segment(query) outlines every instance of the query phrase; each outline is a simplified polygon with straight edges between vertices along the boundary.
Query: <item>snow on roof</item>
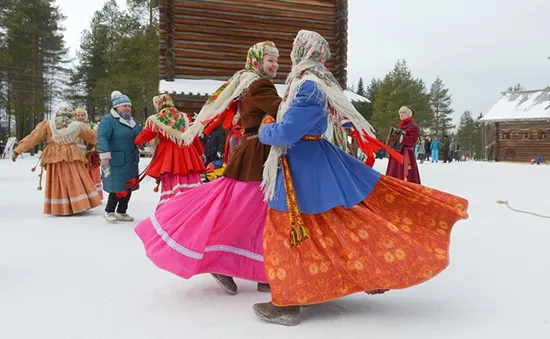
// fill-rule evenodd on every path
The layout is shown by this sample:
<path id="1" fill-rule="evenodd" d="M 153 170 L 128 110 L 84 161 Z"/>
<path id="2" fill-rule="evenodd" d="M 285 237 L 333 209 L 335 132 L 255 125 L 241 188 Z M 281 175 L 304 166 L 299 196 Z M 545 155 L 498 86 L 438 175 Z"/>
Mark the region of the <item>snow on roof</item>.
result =
<path id="1" fill-rule="evenodd" d="M 223 81 L 206 79 L 176 79 L 172 81 L 161 80 L 159 84 L 159 92 L 162 93 L 188 94 L 193 95 L 210 95 L 224 83 Z M 350 91 L 346 90 L 344 92 L 349 100 L 353 102 L 368 102 L 370 101 L 366 98 Z M 287 85 L 281 84 L 275 84 L 276 88 L 280 96 L 283 95 Z"/>
<path id="2" fill-rule="evenodd" d="M 482 120 L 489 121 L 503 121 L 526 120 L 541 120 L 550 119 L 550 89 L 545 89 L 543 90 L 522 91 L 512 92 L 504 92 L 502 96 L 483 117 Z"/>

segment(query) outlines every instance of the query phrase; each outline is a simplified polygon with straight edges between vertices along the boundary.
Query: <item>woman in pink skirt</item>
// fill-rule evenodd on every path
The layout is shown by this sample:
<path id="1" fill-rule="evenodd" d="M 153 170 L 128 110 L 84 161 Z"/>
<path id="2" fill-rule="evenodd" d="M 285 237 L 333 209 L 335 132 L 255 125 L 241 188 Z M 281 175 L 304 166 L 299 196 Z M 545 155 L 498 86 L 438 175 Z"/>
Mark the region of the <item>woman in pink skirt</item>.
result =
<path id="1" fill-rule="evenodd" d="M 221 123 L 224 128 L 230 128 L 234 117 L 239 112 L 245 138 L 228 163 L 223 177 L 181 194 L 171 199 L 147 219 L 138 224 L 136 232 L 143 242 L 148 257 L 159 267 L 186 279 L 198 274 L 210 273 L 228 294 L 236 294 L 238 289 L 232 277 L 258 282 L 258 291 L 269 291 L 264 265 L 262 243 L 267 207 L 261 188 L 263 165 L 269 153 L 269 148 L 258 141 L 258 130 L 262 119 L 266 114 L 275 117 L 281 100 L 272 81 L 278 71 L 278 51 L 272 42 L 262 42 L 250 47 L 245 67 L 213 93 L 199 113 L 194 123 L 183 135 L 186 144 L 192 144 L 196 137 L 202 133 L 207 134 Z"/>
<path id="2" fill-rule="evenodd" d="M 176 109 L 171 98 L 167 93 L 153 98 L 154 105 L 158 113 L 149 117 L 146 123 L 146 127 L 135 139 L 136 145 L 140 146 L 154 139 L 155 152 L 150 164 L 147 169 L 146 174 L 160 182 L 162 187 L 160 200 L 158 206 L 162 205 L 174 196 L 192 188 L 198 187 L 201 183 L 201 174 L 205 172 L 203 161 L 203 149 L 199 139 L 195 138 L 192 144 L 185 146 L 181 135 L 190 125 L 190 117 Z"/>

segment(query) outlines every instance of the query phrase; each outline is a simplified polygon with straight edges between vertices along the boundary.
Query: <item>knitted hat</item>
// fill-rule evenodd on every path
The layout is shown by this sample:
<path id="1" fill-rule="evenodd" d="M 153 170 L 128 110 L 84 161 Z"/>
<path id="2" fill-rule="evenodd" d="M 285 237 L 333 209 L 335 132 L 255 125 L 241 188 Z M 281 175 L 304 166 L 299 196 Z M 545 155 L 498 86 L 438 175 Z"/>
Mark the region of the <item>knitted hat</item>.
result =
<path id="1" fill-rule="evenodd" d="M 113 91 L 111 94 L 112 104 L 113 108 L 124 105 L 131 105 L 131 101 L 130 101 L 129 97 L 123 94 L 119 91 Z"/>
<path id="2" fill-rule="evenodd" d="M 407 115 L 407 116 L 411 118 L 414 117 L 415 112 L 413 108 L 409 106 L 402 106 L 399 110 L 399 114 L 403 113 Z"/>

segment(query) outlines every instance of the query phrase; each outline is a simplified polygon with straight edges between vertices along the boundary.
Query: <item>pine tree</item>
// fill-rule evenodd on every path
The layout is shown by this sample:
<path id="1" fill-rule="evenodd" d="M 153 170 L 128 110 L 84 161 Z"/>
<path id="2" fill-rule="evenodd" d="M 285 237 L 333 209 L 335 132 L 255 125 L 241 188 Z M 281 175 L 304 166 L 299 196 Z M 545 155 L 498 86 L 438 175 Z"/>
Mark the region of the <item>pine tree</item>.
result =
<path id="1" fill-rule="evenodd" d="M 357 94 L 364 97 L 366 96 L 366 92 L 364 86 L 363 78 L 361 77 L 360 77 L 357 85 L 356 94 Z"/>
<path id="2" fill-rule="evenodd" d="M 476 159 L 480 159 L 483 154 L 483 148 L 481 135 L 483 127 L 483 122 L 480 120 L 481 114 L 475 121 L 470 111 L 465 111 L 461 117 L 457 135 L 461 151 L 466 154 L 469 158 Z"/>
<path id="3" fill-rule="evenodd" d="M 452 115 L 454 111 L 451 107 L 452 102 L 452 98 L 447 87 L 446 89 L 441 78 L 437 78 L 435 82 L 432 84 L 430 92 L 430 104 L 433 117 L 431 127 L 431 131 L 435 136 L 442 137 L 455 127 L 452 123 Z"/>
<path id="4" fill-rule="evenodd" d="M 7 116 L 8 124 L 11 124 L 13 114 L 16 130 L 16 135 L 19 139 L 30 132 L 40 120 L 44 119 L 50 113 L 53 99 L 59 95 L 63 78 L 66 50 L 64 46 L 61 22 L 64 18 L 54 0 L 35 1 L 31 0 L 2 0 L 7 6 L 0 9 L 0 82 L 3 82 L 4 99 L 2 104 Z M 11 132 L 11 126 L 7 129 Z"/>
<path id="5" fill-rule="evenodd" d="M 128 10 L 123 11 L 118 7 L 115 0 L 109 0 L 100 11 L 96 12 L 92 21 L 90 29 L 83 34 L 81 48 L 78 54 L 79 63 L 73 72 L 73 84 L 79 84 L 69 98 L 73 101 L 87 106 L 90 117 L 97 119 L 108 111 L 110 107 L 110 93 L 114 90 L 120 90 L 132 99 L 133 116 L 142 121 L 153 112 L 151 97 L 158 92 L 158 57 L 159 49 L 158 26 L 158 18 L 155 10 L 149 6 L 149 2 L 144 0 L 128 0 Z"/>
<path id="6" fill-rule="evenodd" d="M 401 106 L 406 105 L 411 106 L 415 109 L 416 113 L 414 117 L 415 122 L 421 127 L 430 121 L 431 115 L 429 104 L 429 99 L 424 82 L 420 79 L 413 78 L 412 74 L 404 60 L 397 62 L 393 70 L 388 73 L 379 85 L 374 103 L 374 108 L 372 118 L 372 123 L 377 132 L 378 139 L 386 140 L 388 133 L 390 127 L 396 125 L 399 121 L 398 111 Z M 377 88 L 374 85 L 373 89 Z"/>
<path id="7" fill-rule="evenodd" d="M 365 97 L 371 102 L 365 104 L 365 109 L 364 107 L 363 115 L 366 119 L 370 121 L 372 117 L 374 110 L 374 105 L 377 98 L 379 89 L 381 84 L 381 80 L 379 79 L 375 79 L 373 78 L 367 88 Z"/>

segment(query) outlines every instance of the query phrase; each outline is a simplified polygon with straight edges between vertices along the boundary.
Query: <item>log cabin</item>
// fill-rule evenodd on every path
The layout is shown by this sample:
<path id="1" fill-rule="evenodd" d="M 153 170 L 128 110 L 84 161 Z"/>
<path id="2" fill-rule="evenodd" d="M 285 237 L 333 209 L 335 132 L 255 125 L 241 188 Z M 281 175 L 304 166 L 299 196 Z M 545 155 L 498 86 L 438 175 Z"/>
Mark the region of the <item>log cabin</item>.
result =
<path id="1" fill-rule="evenodd" d="M 550 88 L 539 90 L 503 92 L 502 96 L 482 118 L 482 120 L 494 124 L 493 149 L 493 161 L 528 162 L 540 155 L 544 162 L 550 159 Z"/>
<path id="2" fill-rule="evenodd" d="M 280 68 L 275 84 L 280 95 L 284 94 L 284 82 L 291 67 L 290 54 L 294 37 L 300 29 L 314 30 L 323 35 L 331 46 L 332 57 L 327 64 L 343 88 L 347 88 L 347 42 L 348 6 L 347 0 L 288 0 L 266 1 L 214 0 L 162 0 L 158 1 L 160 17 L 160 75 L 159 92 L 171 94 L 179 110 L 192 114 L 199 111 L 210 94 L 214 91 L 237 71 L 243 68 L 248 48 L 259 41 L 273 40 L 280 51 Z M 346 94 L 352 102 L 368 102 L 368 100 L 347 90 Z"/>

